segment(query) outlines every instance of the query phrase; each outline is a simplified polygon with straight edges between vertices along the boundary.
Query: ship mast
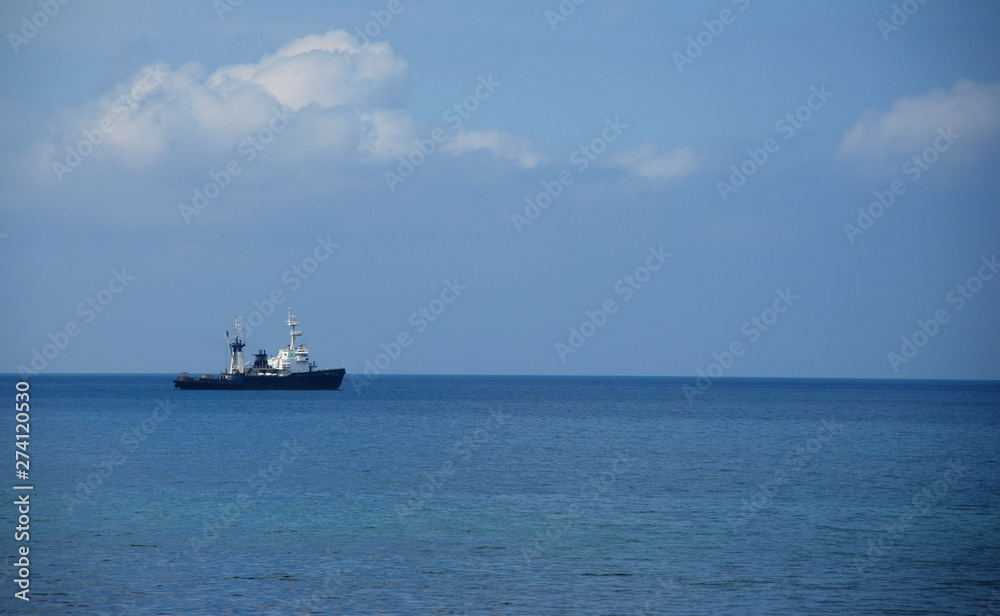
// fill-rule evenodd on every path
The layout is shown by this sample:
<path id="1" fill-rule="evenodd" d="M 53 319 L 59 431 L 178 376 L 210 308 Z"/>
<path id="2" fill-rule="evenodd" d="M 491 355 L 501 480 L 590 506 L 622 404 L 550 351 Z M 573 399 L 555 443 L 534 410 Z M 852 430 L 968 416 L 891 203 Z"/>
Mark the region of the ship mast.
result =
<path id="1" fill-rule="evenodd" d="M 244 371 L 243 354 L 242 352 L 245 345 L 243 341 L 240 337 L 240 331 L 241 325 L 239 321 L 240 317 L 235 316 L 234 332 L 235 340 L 229 343 L 231 351 L 231 357 L 230 374 L 242 373 Z"/>
<path id="2" fill-rule="evenodd" d="M 296 326 L 300 325 L 300 322 L 296 320 L 295 316 L 291 314 L 291 310 L 289 307 L 288 312 L 288 318 L 287 323 L 291 329 L 290 335 L 291 337 L 291 341 L 289 347 L 290 349 L 294 349 L 296 345 L 296 338 L 302 336 L 303 332 L 296 330 Z"/>

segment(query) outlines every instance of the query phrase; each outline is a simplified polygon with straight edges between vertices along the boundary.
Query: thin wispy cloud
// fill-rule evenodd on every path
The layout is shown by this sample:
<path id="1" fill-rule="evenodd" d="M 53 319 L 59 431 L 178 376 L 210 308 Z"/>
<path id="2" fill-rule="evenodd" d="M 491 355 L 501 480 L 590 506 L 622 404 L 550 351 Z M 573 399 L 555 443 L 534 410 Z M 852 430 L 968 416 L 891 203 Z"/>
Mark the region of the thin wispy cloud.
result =
<path id="1" fill-rule="evenodd" d="M 839 156 L 866 159 L 880 159 L 895 155 L 905 155 L 926 146 L 928 138 L 932 138 L 938 129 L 950 128 L 963 135 L 964 143 L 994 136 L 1000 128 L 1000 82 L 989 84 L 963 79 L 956 82 L 950 90 L 935 89 L 920 95 L 902 97 L 893 102 L 891 109 L 870 109 L 864 112 L 856 124 L 846 131 L 841 140 L 838 150 Z"/>
<path id="2" fill-rule="evenodd" d="M 536 150 L 529 139 L 510 135 L 497 130 L 467 131 L 463 130 L 443 149 L 454 154 L 460 154 L 484 149 L 490 151 L 498 158 L 514 160 L 524 168 L 532 168 L 545 161 L 545 156 Z"/>
<path id="3" fill-rule="evenodd" d="M 625 170 L 631 175 L 644 179 L 664 181 L 688 176 L 698 171 L 703 163 L 703 158 L 694 152 L 692 147 L 688 145 L 661 153 L 654 144 L 646 143 L 637 148 L 625 151 L 615 155 L 612 162 L 617 166 Z"/>

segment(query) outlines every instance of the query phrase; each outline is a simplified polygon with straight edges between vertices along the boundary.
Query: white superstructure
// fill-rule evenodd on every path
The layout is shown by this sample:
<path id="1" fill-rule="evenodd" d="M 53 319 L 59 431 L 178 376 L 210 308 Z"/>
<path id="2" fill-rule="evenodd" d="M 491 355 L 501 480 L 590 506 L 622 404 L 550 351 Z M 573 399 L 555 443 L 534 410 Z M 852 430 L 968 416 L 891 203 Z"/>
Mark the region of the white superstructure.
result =
<path id="1" fill-rule="evenodd" d="M 300 324 L 289 308 L 287 324 L 291 327 L 291 340 L 289 345 L 279 350 L 276 356 L 268 358 L 268 365 L 270 369 L 277 371 L 283 376 L 291 373 L 306 372 L 310 370 L 308 350 L 303 343 L 296 346 L 296 338 L 303 336 L 303 332 L 295 328 Z"/>

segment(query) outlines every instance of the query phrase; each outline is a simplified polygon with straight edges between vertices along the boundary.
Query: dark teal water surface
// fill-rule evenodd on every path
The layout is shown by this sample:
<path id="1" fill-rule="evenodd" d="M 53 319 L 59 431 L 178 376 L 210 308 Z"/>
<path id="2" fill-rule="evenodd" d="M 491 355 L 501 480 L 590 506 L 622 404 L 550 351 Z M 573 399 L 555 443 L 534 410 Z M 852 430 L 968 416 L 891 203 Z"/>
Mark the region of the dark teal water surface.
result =
<path id="1" fill-rule="evenodd" d="M 6 504 L 0 508 L 4 555 L 0 612 L 46 614 L 496 614 L 541 615 L 730 614 L 1000 614 L 1000 383 L 721 379 L 690 404 L 681 391 L 687 379 L 385 376 L 356 389 L 350 376 L 340 392 L 181 392 L 166 375 L 42 375 L 31 379 L 31 603 L 15 600 L 14 533 L 14 377 L 0 378 L 11 404 L 2 424 L 9 461 Z"/>

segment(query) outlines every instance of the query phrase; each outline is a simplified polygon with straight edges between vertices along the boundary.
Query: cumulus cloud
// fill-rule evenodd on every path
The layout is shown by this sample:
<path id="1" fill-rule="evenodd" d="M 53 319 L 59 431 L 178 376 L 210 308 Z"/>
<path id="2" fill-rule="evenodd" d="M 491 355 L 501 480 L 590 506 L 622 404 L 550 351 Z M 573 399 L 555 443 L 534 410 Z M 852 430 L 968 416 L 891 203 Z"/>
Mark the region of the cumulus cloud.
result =
<path id="1" fill-rule="evenodd" d="M 34 160 L 44 159 L 62 180 L 75 157 L 113 158 L 128 165 L 142 166 L 154 163 L 173 148 L 178 155 L 216 156 L 232 150 L 238 142 L 266 127 L 276 110 L 288 109 L 297 115 L 295 146 L 301 153 L 319 150 L 357 156 L 364 163 L 382 162 L 413 151 L 415 140 L 430 133 L 402 106 L 409 78 L 407 62 L 396 55 L 385 41 L 357 47 L 352 36 L 341 29 L 307 36 L 292 41 L 254 63 L 223 66 L 208 75 L 197 62 L 174 69 L 162 63 L 152 64 L 90 105 L 70 110 L 52 123 L 52 135 L 38 146 Z M 497 131 L 460 132 L 449 134 L 449 141 L 441 150 L 457 155 L 485 148 L 498 158 L 511 159 L 528 168 L 543 160 L 527 140 Z"/>
<path id="2" fill-rule="evenodd" d="M 207 79 L 206 84 L 209 88 L 225 93 L 237 91 L 249 84 L 260 86 L 281 103 L 296 111 L 312 103 L 324 108 L 346 105 L 363 108 L 390 104 L 399 93 L 406 76 L 407 62 L 395 55 L 389 45 L 383 42 L 357 47 L 352 36 L 342 30 L 335 30 L 322 35 L 310 35 L 288 43 L 272 55 L 266 56 L 257 64 L 245 64 L 222 67 Z"/>
<path id="3" fill-rule="evenodd" d="M 637 177 L 653 180 L 668 180 L 686 176 L 696 172 L 701 166 L 702 160 L 689 145 L 662 153 L 658 153 L 658 149 L 655 145 L 647 143 L 642 145 L 635 149 L 621 152 L 613 156 L 613 163 L 617 166 L 624 169 L 630 174 Z"/>
<path id="4" fill-rule="evenodd" d="M 858 122 L 845 133 L 839 145 L 838 153 L 844 157 L 881 158 L 889 155 L 908 154 L 925 147 L 938 129 L 950 127 L 967 139 L 992 135 L 1000 129 L 1000 83 L 986 84 L 964 79 L 956 82 L 950 90 L 935 89 L 921 95 L 897 99 L 890 110 L 869 109 L 863 113 Z"/>

